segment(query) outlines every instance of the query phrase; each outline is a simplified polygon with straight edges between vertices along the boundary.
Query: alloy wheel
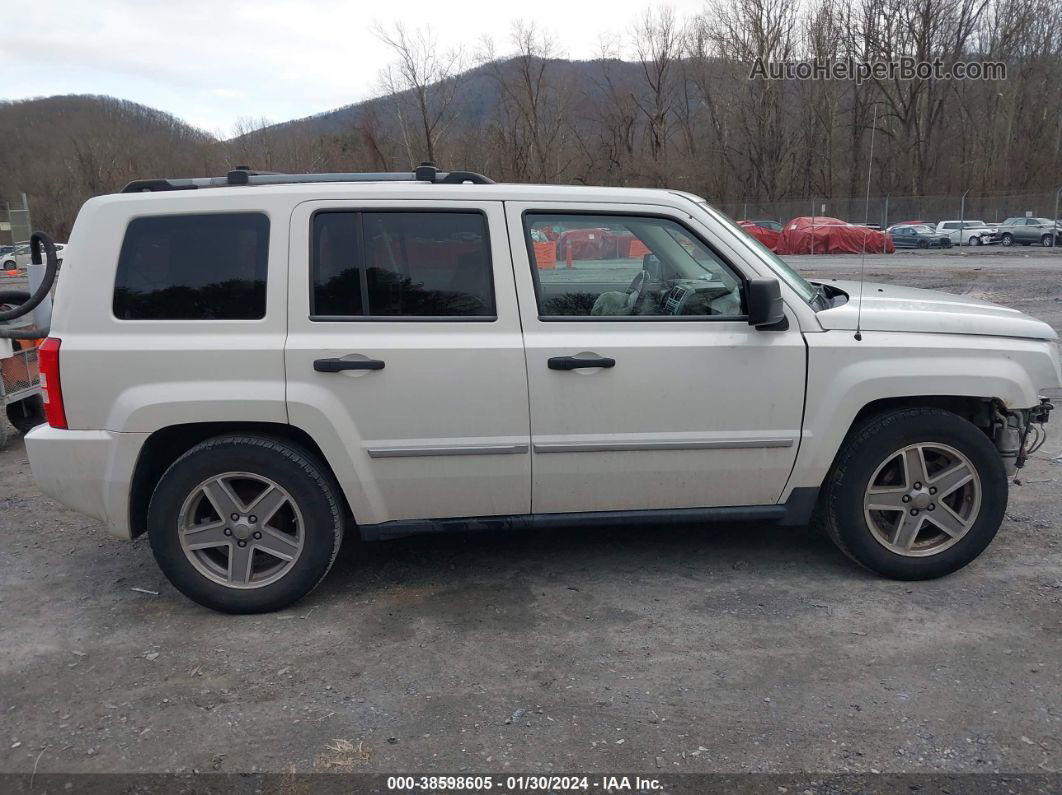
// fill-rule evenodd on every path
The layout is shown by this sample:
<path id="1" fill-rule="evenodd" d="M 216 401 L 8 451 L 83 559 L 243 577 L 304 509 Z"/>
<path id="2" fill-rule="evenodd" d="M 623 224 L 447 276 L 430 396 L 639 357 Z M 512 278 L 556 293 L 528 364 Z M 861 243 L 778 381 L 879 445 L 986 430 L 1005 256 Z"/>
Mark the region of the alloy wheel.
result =
<path id="1" fill-rule="evenodd" d="M 228 588 L 249 589 L 263 587 L 279 580 L 291 570 L 303 550 L 305 533 L 302 513 L 292 496 L 275 481 L 261 475 L 245 472 L 226 472 L 200 483 L 184 501 L 178 521 L 181 548 L 194 567 L 207 578 Z"/>
<path id="2" fill-rule="evenodd" d="M 874 538 L 891 552 L 908 557 L 924 557 L 938 554 L 953 546 L 969 532 L 978 518 L 981 504 L 981 480 L 974 466 L 966 456 L 949 445 L 934 442 L 910 445 L 894 452 L 879 465 L 870 479 L 864 497 L 865 519 Z"/>

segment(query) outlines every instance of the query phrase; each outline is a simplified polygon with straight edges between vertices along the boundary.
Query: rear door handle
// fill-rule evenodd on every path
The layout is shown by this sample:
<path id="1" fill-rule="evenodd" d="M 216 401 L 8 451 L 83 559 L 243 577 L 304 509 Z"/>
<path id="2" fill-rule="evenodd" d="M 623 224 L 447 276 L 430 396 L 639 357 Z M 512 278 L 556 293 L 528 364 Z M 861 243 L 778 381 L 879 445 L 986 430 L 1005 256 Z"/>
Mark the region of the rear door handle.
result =
<path id="1" fill-rule="evenodd" d="M 550 357 L 547 362 L 549 369 L 562 371 L 586 368 L 610 368 L 614 367 L 616 363 L 615 359 L 606 357 L 586 358 L 579 358 L 570 356 Z"/>
<path id="2" fill-rule="evenodd" d="M 318 359 L 313 362 L 313 367 L 315 371 L 325 373 L 334 373 L 349 370 L 380 370 L 385 368 L 385 361 L 370 359 L 351 360 L 336 358 L 330 358 L 328 359 Z"/>

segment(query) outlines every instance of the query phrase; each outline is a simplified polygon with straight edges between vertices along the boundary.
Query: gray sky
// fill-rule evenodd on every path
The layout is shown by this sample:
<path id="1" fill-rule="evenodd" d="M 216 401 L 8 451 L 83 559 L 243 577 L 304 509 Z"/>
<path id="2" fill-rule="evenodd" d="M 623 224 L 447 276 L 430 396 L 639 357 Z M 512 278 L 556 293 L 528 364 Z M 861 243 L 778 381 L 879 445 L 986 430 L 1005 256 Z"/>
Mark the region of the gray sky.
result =
<path id="1" fill-rule="evenodd" d="M 650 3 L 646 0 L 613 0 L 584 3 L 570 0 L 536 0 L 531 6 L 478 0 L 387 0 L 377 3 L 348 0 L 7 0 L 0 3 L 0 99 L 13 99 L 69 93 L 106 94 L 160 108 L 213 133 L 228 137 L 237 118 L 262 118 L 280 122 L 332 109 L 379 94 L 379 71 L 393 56 L 371 32 L 374 21 L 428 27 L 445 46 L 462 45 L 470 52 L 478 51 L 484 36 L 493 37 L 501 53 L 509 51 L 506 39 L 514 18 L 531 19 L 554 36 L 568 58 L 594 58 L 603 38 L 620 43 L 624 57 L 630 57 L 629 34 Z M 667 4 L 683 17 L 699 12 L 704 0 L 671 0 Z"/>

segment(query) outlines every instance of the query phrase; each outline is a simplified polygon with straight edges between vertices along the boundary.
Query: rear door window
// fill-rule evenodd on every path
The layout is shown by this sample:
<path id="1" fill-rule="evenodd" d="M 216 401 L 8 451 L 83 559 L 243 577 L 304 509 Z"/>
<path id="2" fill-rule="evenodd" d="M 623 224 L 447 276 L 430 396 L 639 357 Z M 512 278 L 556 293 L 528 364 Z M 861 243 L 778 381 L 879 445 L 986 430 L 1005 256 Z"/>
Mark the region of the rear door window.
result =
<path id="1" fill-rule="evenodd" d="M 112 308 L 116 318 L 129 320 L 239 320 L 263 318 L 265 314 L 269 240 L 269 219 L 265 214 L 252 212 L 137 217 L 129 223 L 119 256 Z"/>
<path id="2" fill-rule="evenodd" d="M 486 219 L 481 212 L 443 212 L 322 211 L 313 215 L 312 256 L 313 287 L 311 313 L 313 320 L 373 319 L 495 318 L 495 309 L 489 241 Z"/>

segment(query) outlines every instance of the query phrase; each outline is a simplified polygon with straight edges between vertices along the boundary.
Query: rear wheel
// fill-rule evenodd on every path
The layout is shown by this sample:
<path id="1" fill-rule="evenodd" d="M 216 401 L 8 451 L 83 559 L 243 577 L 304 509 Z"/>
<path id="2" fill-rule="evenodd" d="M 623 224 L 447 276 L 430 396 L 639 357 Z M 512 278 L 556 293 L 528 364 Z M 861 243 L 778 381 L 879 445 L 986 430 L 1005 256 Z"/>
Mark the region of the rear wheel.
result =
<path id="1" fill-rule="evenodd" d="M 10 404 L 6 408 L 6 413 L 9 421 L 21 434 L 26 434 L 35 427 L 45 422 L 44 407 L 40 395 L 32 395 L 28 397 Z"/>
<path id="2" fill-rule="evenodd" d="M 985 434 L 971 423 L 947 410 L 921 408 L 892 411 L 869 420 L 845 442 L 827 482 L 823 505 L 826 530 L 841 550 L 856 562 L 887 577 L 906 580 L 926 579 L 946 575 L 970 563 L 988 546 L 1001 525 L 1007 501 L 1008 483 L 1000 456 Z"/>
<path id="3" fill-rule="evenodd" d="M 161 569 L 178 590 L 200 604 L 227 613 L 258 613 L 285 608 L 310 592 L 326 576 L 338 552 L 342 535 L 342 519 L 336 483 L 323 465 L 307 450 L 273 438 L 252 436 L 223 436 L 200 443 L 180 458 L 163 475 L 149 503 L 148 524 L 151 547 Z"/>

